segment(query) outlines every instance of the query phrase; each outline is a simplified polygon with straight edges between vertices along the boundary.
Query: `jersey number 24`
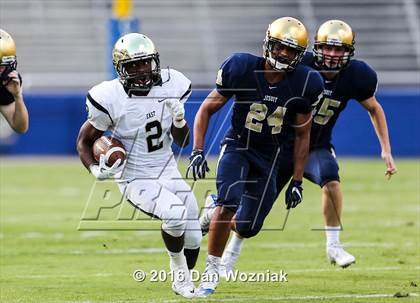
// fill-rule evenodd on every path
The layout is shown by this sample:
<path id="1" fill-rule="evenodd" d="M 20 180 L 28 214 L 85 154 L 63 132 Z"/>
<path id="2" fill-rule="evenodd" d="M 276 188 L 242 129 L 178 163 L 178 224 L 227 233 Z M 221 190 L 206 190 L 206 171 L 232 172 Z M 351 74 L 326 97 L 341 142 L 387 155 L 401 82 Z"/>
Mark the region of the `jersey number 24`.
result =
<path id="1" fill-rule="evenodd" d="M 246 118 L 245 127 L 253 131 L 260 133 L 262 132 L 263 123 L 260 123 L 265 120 L 268 110 L 267 106 L 262 103 L 254 103 L 250 105 L 250 110 Z M 273 127 L 271 133 L 272 134 L 278 134 L 281 132 L 283 120 L 287 108 L 278 106 L 272 114 L 267 117 L 267 124 Z"/>

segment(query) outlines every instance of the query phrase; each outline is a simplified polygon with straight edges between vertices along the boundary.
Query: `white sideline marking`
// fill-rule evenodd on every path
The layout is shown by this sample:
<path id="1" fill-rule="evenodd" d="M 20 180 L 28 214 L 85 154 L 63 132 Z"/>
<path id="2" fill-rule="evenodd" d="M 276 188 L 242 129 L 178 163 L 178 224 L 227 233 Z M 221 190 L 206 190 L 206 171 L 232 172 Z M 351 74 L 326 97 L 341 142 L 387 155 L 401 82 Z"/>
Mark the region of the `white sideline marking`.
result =
<path id="1" fill-rule="evenodd" d="M 254 248 L 275 248 L 273 249 L 280 248 L 278 249 L 284 248 L 303 249 L 310 248 L 325 247 L 325 243 L 320 241 L 321 242 L 313 243 L 298 242 L 292 243 L 258 243 L 256 242 L 252 244 Z M 401 243 L 383 242 L 379 243 L 371 242 L 345 242 L 344 247 L 372 248 L 381 247 L 387 248 L 394 247 L 409 247 L 414 246 L 419 244 L 412 242 L 407 242 L 400 244 Z"/>
<path id="2" fill-rule="evenodd" d="M 320 296 L 304 296 L 282 297 L 241 297 L 221 299 L 219 298 L 210 298 L 212 297 L 205 298 L 205 301 L 230 302 L 236 301 L 241 300 L 239 301 L 254 302 L 259 302 L 263 300 L 266 301 L 279 301 L 294 300 L 299 301 L 303 300 L 307 301 L 314 300 L 319 300 L 342 299 L 362 299 L 381 298 L 394 297 L 394 294 L 356 294 L 352 295 L 348 294 L 340 294 L 342 295 Z M 163 302 L 167 303 L 184 302 L 184 300 L 164 300 L 162 301 L 150 301 L 153 302 Z M 409 293 L 409 297 L 419 297 L 419 293 Z"/>
<path id="3" fill-rule="evenodd" d="M 29 239 L 33 239 L 45 237 L 44 236 L 42 233 L 34 232 L 28 232 L 30 233 L 25 233 L 21 235 L 22 238 Z"/>
<path id="4" fill-rule="evenodd" d="M 248 244 L 251 246 L 258 249 L 282 249 L 284 248 L 297 249 L 318 248 L 325 247 L 325 243 L 321 241 L 314 243 L 301 242 L 283 243 L 257 242 Z M 409 241 L 404 243 L 382 242 L 378 243 L 372 242 L 346 242 L 343 246 L 347 248 L 381 248 L 404 247 L 411 247 L 419 245 L 413 241 Z M 66 236 L 62 233 L 29 232 L 21 234 L 21 238 L 29 239 L 48 238 L 61 239 Z M 136 249 L 136 248 L 112 250 L 112 249 L 107 252 L 111 254 L 113 253 L 118 254 L 126 252 L 127 253 L 152 253 L 166 251 L 164 248 L 142 248 Z M 107 237 L 107 231 L 85 231 L 77 233 L 82 238 Z M 156 231 L 138 231 L 137 236 L 147 236 L 156 234 Z M 0 239 L 5 237 L 8 235 L 0 234 Z M 202 248 L 202 252 L 207 249 Z M 97 253 L 103 253 L 105 252 L 99 251 Z"/>
<path id="5" fill-rule="evenodd" d="M 138 254 L 136 253 L 152 254 L 166 252 L 166 249 L 162 248 L 130 248 L 128 249 L 108 249 L 96 251 L 96 253 L 107 254 Z"/>
<path id="6" fill-rule="evenodd" d="M 28 239 L 33 239 L 46 238 L 46 237 L 54 239 L 62 239 L 64 238 L 64 234 L 62 233 L 49 233 L 31 232 L 27 232 L 29 233 L 25 233 L 21 234 L 21 238 Z"/>

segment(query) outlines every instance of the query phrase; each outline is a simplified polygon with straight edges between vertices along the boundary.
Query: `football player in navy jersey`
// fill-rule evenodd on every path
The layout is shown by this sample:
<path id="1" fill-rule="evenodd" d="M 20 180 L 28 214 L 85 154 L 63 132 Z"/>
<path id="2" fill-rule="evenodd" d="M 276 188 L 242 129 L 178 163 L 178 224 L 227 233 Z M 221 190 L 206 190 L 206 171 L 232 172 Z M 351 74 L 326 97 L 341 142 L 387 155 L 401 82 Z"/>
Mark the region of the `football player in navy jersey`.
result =
<path id="1" fill-rule="evenodd" d="M 322 79 L 318 72 L 305 65 L 299 64 L 307 47 L 307 31 L 300 21 L 290 17 L 284 17 L 276 20 L 269 25 L 264 43 L 264 58 L 244 53 L 236 53 L 226 59 L 218 73 L 216 82 L 217 86 L 204 101 L 195 117 L 194 132 L 194 144 L 187 175 L 192 172 L 194 178 L 203 178 L 208 170 L 203 149 L 205 135 L 211 115 L 218 111 L 234 95 L 234 105 L 231 120 L 231 126 L 222 142 L 222 149 L 217 171 L 216 187 L 218 191 L 217 206 L 210 224 L 209 233 L 208 256 L 206 262 L 206 267 L 198 293 L 199 296 L 206 296 L 214 292 L 219 280 L 219 267 L 222 254 L 230 233 L 231 219 L 234 230 L 242 237 L 248 238 L 257 235 L 277 196 L 276 184 L 279 162 L 280 148 L 288 136 L 294 136 L 294 151 L 291 156 L 294 166 L 293 177 L 286 192 L 286 205 L 288 209 L 296 207 L 302 200 L 302 182 L 304 165 L 309 149 L 312 104 L 317 102 L 322 94 L 323 88 Z"/>
<path id="2" fill-rule="evenodd" d="M 20 133 L 24 133 L 28 130 L 29 120 L 28 113 L 23 98 L 21 85 L 22 81 L 21 77 L 16 70 L 17 63 L 16 56 L 16 46 L 12 37 L 4 30 L 0 29 L 0 111 L 14 131 Z"/>
<path id="3" fill-rule="evenodd" d="M 374 70 L 367 64 L 360 60 L 352 59 L 354 52 L 355 35 L 350 26 L 341 20 L 329 20 L 322 24 L 317 31 L 315 38 L 313 53 L 307 53 L 302 62 L 311 67 L 320 71 L 324 81 L 325 89 L 322 98 L 315 108 L 310 139 L 310 153 L 305 166 L 304 177 L 322 188 L 322 205 L 325 223 L 326 239 L 326 251 L 328 259 L 333 263 L 345 268 L 355 262 L 355 257 L 343 249 L 339 239 L 339 235 L 341 228 L 341 216 L 343 200 L 340 184 L 339 169 L 331 139 L 333 128 L 340 114 L 345 108 L 350 99 L 355 99 L 368 111 L 380 143 L 382 151 L 381 155 L 386 165 L 385 175 L 389 178 L 397 172 L 392 156 L 385 114 L 375 97 L 377 85 L 377 76 Z M 293 150 L 293 138 L 289 136 L 288 141 L 279 158 L 280 164 L 277 182 L 277 189 L 279 194 L 293 174 L 293 162 L 289 160 Z M 243 239 L 233 236 L 223 255 L 222 266 L 226 271 L 232 271 L 239 255 Z"/>

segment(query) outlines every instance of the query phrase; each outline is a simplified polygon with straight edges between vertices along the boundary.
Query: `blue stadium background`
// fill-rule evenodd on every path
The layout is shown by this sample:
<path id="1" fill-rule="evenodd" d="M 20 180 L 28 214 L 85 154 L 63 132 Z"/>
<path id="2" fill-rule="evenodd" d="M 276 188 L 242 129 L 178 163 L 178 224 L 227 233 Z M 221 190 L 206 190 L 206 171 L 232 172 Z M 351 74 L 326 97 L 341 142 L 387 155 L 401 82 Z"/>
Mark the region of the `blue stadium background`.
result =
<path id="1" fill-rule="evenodd" d="M 85 102 L 85 92 L 72 92 L 48 93 L 31 93 L 25 94 L 25 99 L 30 115 L 30 131 L 24 135 L 10 137 L 7 141 L 0 142 L 0 153 L 18 155 L 28 154 L 33 155 L 76 155 L 75 143 L 79 128 L 86 119 Z M 420 155 L 420 137 L 419 133 L 420 121 L 420 90 L 413 88 L 408 89 L 382 89 L 377 94 L 377 98 L 383 106 L 388 119 L 391 140 L 394 155 L 416 157 Z M 352 101 L 343 113 L 334 131 L 333 142 L 339 155 L 364 156 L 378 156 L 380 152 L 380 147 L 371 124 L 368 114 L 356 101 Z M 230 123 L 229 114 L 231 102 L 212 118 L 207 137 L 207 149 L 210 154 L 217 154 L 219 150 L 219 143 L 222 137 Z M 187 120 L 192 127 L 195 114 L 209 90 L 196 90 L 186 105 Z M 191 144 L 186 149 L 182 150 L 182 154 L 188 154 L 191 150 Z"/>
<path id="2" fill-rule="evenodd" d="M 18 46 L 19 69 L 24 79 L 24 93 L 30 116 L 30 131 L 24 135 L 4 135 L 6 127 L 0 127 L 0 154 L 13 155 L 76 155 L 75 144 L 78 131 L 86 116 L 84 101 L 88 88 L 104 80 L 115 76 L 110 55 L 115 41 L 124 33 L 140 31 L 152 37 L 159 50 L 162 67 L 170 66 L 181 71 L 192 80 L 193 85 L 208 88 L 204 90 L 196 89 L 186 106 L 187 120 L 192 127 L 196 111 L 214 83 L 214 77 L 221 62 L 233 52 L 244 51 L 261 55 L 262 40 L 268 24 L 281 15 L 294 16 L 304 21 L 308 28 L 309 36 L 313 37 L 317 25 L 334 16 L 351 24 L 356 34 L 356 57 L 369 63 L 378 73 L 380 87 L 377 96 L 386 111 L 394 156 L 420 157 L 420 72 L 420 50 L 417 37 L 419 33 L 417 24 L 420 16 L 420 0 L 412 2 L 400 0 L 392 1 L 381 0 L 351 1 L 351 11 L 347 2 L 337 1 L 241 1 L 240 9 L 236 0 L 212 1 L 179 0 L 163 1 L 104 0 L 62 1 L 38 0 L 36 6 L 23 10 L 21 1 L 2 1 L 2 9 L 9 13 L 1 15 L 0 26 L 13 34 Z M 354 156 L 378 156 L 380 148 L 367 112 L 354 100 L 348 106 L 339 119 L 333 135 L 333 142 L 339 155 Z M 213 117 L 207 137 L 207 151 L 211 154 L 218 154 L 219 143 L 229 124 L 230 103 Z M 164 23 L 161 18 L 163 4 L 167 13 L 175 10 L 178 14 L 166 14 Z M 41 36 L 45 28 L 55 28 L 52 32 Z M 185 155 L 191 152 L 191 146 L 179 152 Z M 373 16 L 387 16 L 371 22 Z M 22 26 L 24 20 L 30 20 L 30 26 Z M 54 9 L 59 18 L 50 13 L 50 9 Z M 223 15 L 220 9 L 223 1 Z"/>

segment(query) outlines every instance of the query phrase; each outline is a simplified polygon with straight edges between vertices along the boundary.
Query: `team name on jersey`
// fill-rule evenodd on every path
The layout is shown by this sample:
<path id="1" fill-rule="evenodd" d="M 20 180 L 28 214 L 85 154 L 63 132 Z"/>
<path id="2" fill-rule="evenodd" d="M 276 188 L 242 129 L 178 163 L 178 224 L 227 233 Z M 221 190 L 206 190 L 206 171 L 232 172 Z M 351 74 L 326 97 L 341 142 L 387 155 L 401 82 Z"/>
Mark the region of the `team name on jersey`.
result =
<path id="1" fill-rule="evenodd" d="M 264 96 L 264 101 L 273 102 L 277 102 L 278 97 L 267 95 Z"/>
<path id="2" fill-rule="evenodd" d="M 330 90 L 324 89 L 323 94 L 329 96 L 331 96 L 333 92 L 331 91 L 333 90 Z"/>
<path id="3" fill-rule="evenodd" d="M 155 117 L 155 111 L 151 111 L 153 112 L 150 112 L 146 114 L 146 118 L 149 119 Z"/>

